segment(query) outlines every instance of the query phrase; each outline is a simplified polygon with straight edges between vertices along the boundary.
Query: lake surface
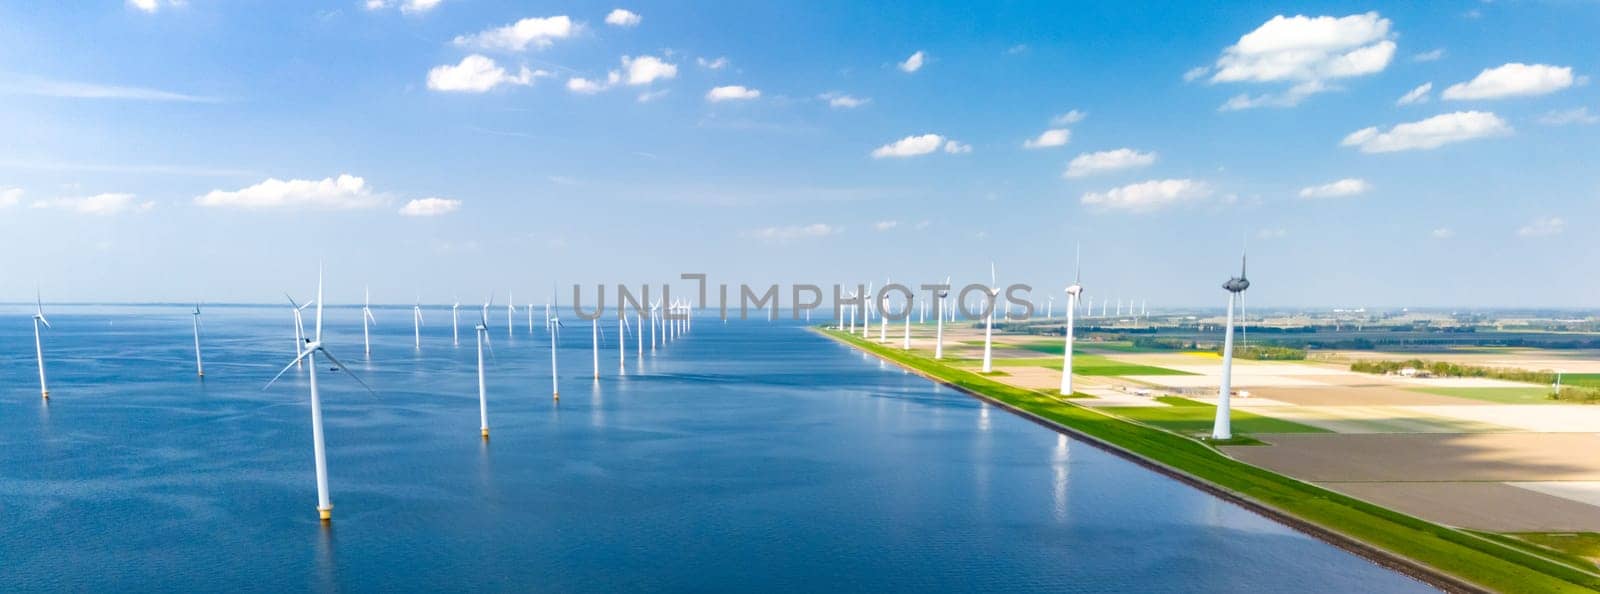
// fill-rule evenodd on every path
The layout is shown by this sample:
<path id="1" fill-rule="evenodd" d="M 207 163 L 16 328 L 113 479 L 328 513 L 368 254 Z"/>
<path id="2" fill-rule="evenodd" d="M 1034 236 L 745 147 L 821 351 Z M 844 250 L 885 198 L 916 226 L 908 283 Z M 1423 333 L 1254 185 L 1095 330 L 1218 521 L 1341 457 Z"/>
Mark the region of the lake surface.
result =
<path id="1" fill-rule="evenodd" d="M 629 343 L 626 375 L 619 377 L 614 325 L 607 328 L 599 382 L 592 380 L 589 324 L 568 318 L 560 349 L 561 401 L 551 402 L 549 339 L 541 325 L 529 336 L 520 312 L 515 337 L 507 338 L 504 309 L 490 316 L 495 353 L 488 375 L 491 443 L 480 440 L 472 330 L 463 324 L 461 347 L 451 347 L 448 309 L 429 310 L 420 352 L 413 349 L 409 309 L 381 309 L 372 358 L 363 358 L 358 309 L 329 309 L 328 348 L 379 392 L 374 398 L 339 373 L 321 373 L 334 520 L 330 528 L 318 523 L 305 373 L 292 371 L 267 392 L 260 388 L 294 353 L 289 308 L 209 307 L 204 317 L 207 376 L 194 377 L 190 317 L 183 307 L 52 307 L 45 343 L 53 398 L 40 402 L 28 308 L 0 306 L 0 591 L 79 590 L 377 591 L 394 589 L 599 592 L 630 591 L 1429 591 L 1428 587 L 1189 487 L 831 342 L 792 323 L 698 321 L 694 333 L 638 357 Z"/>

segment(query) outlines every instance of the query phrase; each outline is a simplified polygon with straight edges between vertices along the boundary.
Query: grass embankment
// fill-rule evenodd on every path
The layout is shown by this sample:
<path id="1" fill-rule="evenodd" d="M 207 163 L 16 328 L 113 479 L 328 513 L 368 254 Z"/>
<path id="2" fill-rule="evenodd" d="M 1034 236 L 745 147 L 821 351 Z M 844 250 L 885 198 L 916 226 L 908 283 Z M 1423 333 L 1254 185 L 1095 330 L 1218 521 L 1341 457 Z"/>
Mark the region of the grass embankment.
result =
<path id="1" fill-rule="evenodd" d="M 1310 528 L 1331 532 L 1434 569 L 1438 573 L 1493 590 L 1508 592 L 1579 592 L 1600 589 L 1600 576 L 1518 549 L 1508 547 L 1466 532 L 1438 525 L 1231 459 L 1203 442 L 1072 404 L 1045 392 L 1016 388 L 917 354 L 875 344 L 841 333 L 818 329 L 825 334 L 958 388 L 1000 402 L 1137 456 L 1195 478 L 1245 499 L 1305 522 Z"/>
<path id="2" fill-rule="evenodd" d="M 1163 396 L 1155 399 L 1170 406 L 1104 407 L 1108 412 L 1167 430 L 1188 435 L 1209 434 L 1212 428 L 1216 412 L 1214 405 L 1177 397 Z M 1246 434 L 1279 433 L 1328 433 L 1325 429 L 1258 415 L 1242 410 L 1232 410 L 1231 425 L 1235 432 Z"/>

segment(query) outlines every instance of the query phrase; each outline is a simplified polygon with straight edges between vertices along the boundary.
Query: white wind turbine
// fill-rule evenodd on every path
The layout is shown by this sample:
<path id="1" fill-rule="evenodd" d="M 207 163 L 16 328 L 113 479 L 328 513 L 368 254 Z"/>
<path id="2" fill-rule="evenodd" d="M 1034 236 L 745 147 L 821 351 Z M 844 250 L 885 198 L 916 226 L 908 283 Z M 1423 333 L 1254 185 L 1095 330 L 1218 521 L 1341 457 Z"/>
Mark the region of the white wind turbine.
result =
<path id="1" fill-rule="evenodd" d="M 911 320 L 911 315 L 914 299 L 908 298 L 905 304 L 902 347 L 903 350 L 910 350 L 911 346 L 910 338 Z"/>
<path id="2" fill-rule="evenodd" d="M 36 289 L 36 312 L 33 317 L 33 326 L 35 337 L 36 354 L 42 397 L 45 401 L 49 399 L 49 392 L 46 377 L 46 370 L 43 356 L 40 326 L 49 329 L 53 329 L 42 311 L 42 299 Z"/>
<path id="3" fill-rule="evenodd" d="M 942 359 L 943 335 L 943 327 L 945 319 L 945 313 L 943 310 L 946 306 L 948 301 L 950 277 L 948 275 L 943 287 L 938 292 L 935 305 L 940 308 L 936 317 L 936 342 L 935 359 Z"/>
<path id="4" fill-rule="evenodd" d="M 649 305 L 651 332 L 651 354 L 655 354 L 657 342 L 658 311 L 661 304 L 661 299 L 658 299 Z"/>
<path id="5" fill-rule="evenodd" d="M 854 302 L 848 306 L 849 310 L 849 324 L 847 333 L 853 335 L 855 331 L 856 323 L 856 316 L 857 306 Z M 858 293 L 853 291 L 847 297 L 852 301 L 856 300 L 858 296 Z"/>
<path id="6" fill-rule="evenodd" d="M 457 296 L 452 305 L 451 314 L 452 312 L 452 345 L 459 347 L 459 309 L 461 304 Z"/>
<path id="7" fill-rule="evenodd" d="M 642 338 L 643 326 L 642 317 L 639 311 L 635 308 L 634 317 L 633 332 L 635 333 L 636 353 L 637 357 L 642 358 L 643 354 L 643 342 Z"/>
<path id="8" fill-rule="evenodd" d="M 373 391 L 326 350 L 322 340 L 322 272 L 319 266 L 316 300 L 315 333 L 313 338 L 304 340 L 303 350 L 270 381 L 262 389 L 266 390 L 290 369 L 304 360 L 309 362 L 309 380 L 310 402 L 318 500 L 319 518 L 324 522 L 330 521 L 332 505 L 329 497 L 325 450 L 316 358 L 319 352 L 340 370 L 353 379 L 369 392 Z"/>
<path id="9" fill-rule="evenodd" d="M 532 303 L 524 305 L 524 310 L 527 317 L 527 331 L 530 336 L 534 333 L 534 307 Z"/>
<path id="10" fill-rule="evenodd" d="M 886 314 L 888 307 L 889 298 L 887 293 L 879 296 L 877 305 L 879 309 L 880 319 L 880 327 L 879 342 L 886 342 L 886 337 L 888 318 Z M 885 290 L 891 282 L 890 279 L 886 278 Z"/>
<path id="11" fill-rule="evenodd" d="M 296 354 L 299 354 L 299 350 L 305 341 L 305 333 L 304 329 L 302 311 L 317 302 L 313 301 L 303 304 L 297 304 L 292 297 L 285 293 L 285 295 L 291 303 L 295 326 Z M 297 368 L 299 366 L 297 359 Z"/>
<path id="12" fill-rule="evenodd" d="M 364 290 L 364 304 L 362 309 L 363 329 L 364 354 L 370 358 L 370 336 L 369 325 L 375 325 L 375 318 L 371 312 L 370 307 L 370 289 L 369 287 Z"/>
<path id="13" fill-rule="evenodd" d="M 996 278 L 994 263 L 991 261 L 991 285 L 988 289 L 989 299 L 987 315 L 985 319 L 985 336 L 982 365 L 982 373 L 992 373 L 992 329 L 999 290 Z"/>
<path id="14" fill-rule="evenodd" d="M 1047 296 L 1047 313 L 1045 319 L 1048 320 L 1053 319 L 1053 295 L 1049 295 L 1051 296 Z"/>
<path id="15" fill-rule="evenodd" d="M 598 381 L 600 375 L 598 351 L 598 342 L 599 338 L 598 325 L 599 313 L 597 310 L 597 316 L 591 320 L 592 334 L 593 379 Z"/>
<path id="16" fill-rule="evenodd" d="M 514 294 L 508 289 L 507 316 L 507 328 L 508 338 L 513 337 L 514 329 L 514 315 L 516 311 L 516 308 L 514 304 Z"/>
<path id="17" fill-rule="evenodd" d="M 1065 288 L 1068 301 L 1065 306 L 1066 312 L 1066 320 L 1062 375 L 1060 385 L 1060 392 L 1063 397 L 1070 397 L 1073 393 L 1073 361 L 1075 313 L 1084 288 L 1080 285 L 1081 275 L 1081 246 L 1075 260 L 1075 276 L 1073 284 Z"/>
<path id="18" fill-rule="evenodd" d="M 194 334 L 195 358 L 198 377 L 204 377 L 203 363 L 202 360 L 200 338 L 200 314 L 201 316 L 200 304 L 196 302 L 192 315 Z"/>
<path id="19" fill-rule="evenodd" d="M 487 418 L 486 389 L 486 383 L 484 359 L 484 349 L 487 345 L 492 355 L 492 343 L 490 342 L 487 323 L 487 317 L 493 298 L 492 293 L 480 311 L 480 322 L 475 326 L 477 341 L 477 363 L 478 391 L 480 411 L 481 438 L 487 441 L 489 437 L 489 426 Z"/>
<path id="20" fill-rule="evenodd" d="M 547 322 L 551 339 L 552 379 L 553 399 L 559 400 L 559 389 L 557 363 L 557 353 L 559 334 L 559 329 L 564 327 L 559 318 L 559 311 L 558 298 L 555 301 L 557 305 L 554 309 L 554 314 L 549 316 Z M 552 311 L 547 305 L 547 312 Z"/>
<path id="21" fill-rule="evenodd" d="M 1246 274 L 1246 255 L 1241 255 L 1241 274 L 1226 281 L 1221 287 L 1229 292 L 1229 296 L 1223 352 L 1223 365 L 1218 403 L 1212 437 L 1217 440 L 1231 439 L 1231 370 L 1233 355 L 1233 347 L 1234 305 L 1236 300 L 1242 302 L 1242 293 L 1250 287 Z"/>
<path id="22" fill-rule="evenodd" d="M 621 308 L 621 304 L 619 303 L 618 347 L 619 359 L 619 375 L 624 375 L 626 370 L 625 359 L 625 332 L 630 329 L 630 325 L 627 319 L 626 311 Z"/>
<path id="23" fill-rule="evenodd" d="M 413 312 L 414 330 L 414 346 L 416 350 L 420 350 L 420 326 L 423 325 L 423 315 L 420 306 L 420 296 L 414 304 Z"/>
<path id="24" fill-rule="evenodd" d="M 862 297 L 861 309 L 862 313 L 862 324 L 861 335 L 863 339 L 869 338 L 870 327 L 870 323 L 873 308 L 869 306 L 868 300 L 873 293 L 873 287 L 870 282 L 867 287 L 867 291 Z"/>

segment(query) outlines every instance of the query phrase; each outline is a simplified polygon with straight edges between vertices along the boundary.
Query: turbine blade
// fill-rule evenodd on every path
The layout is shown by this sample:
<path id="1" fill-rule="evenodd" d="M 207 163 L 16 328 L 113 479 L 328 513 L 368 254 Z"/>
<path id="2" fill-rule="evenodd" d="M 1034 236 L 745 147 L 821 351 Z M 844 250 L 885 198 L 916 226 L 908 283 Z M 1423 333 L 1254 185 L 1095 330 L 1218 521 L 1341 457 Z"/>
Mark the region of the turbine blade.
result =
<path id="1" fill-rule="evenodd" d="M 292 368 L 302 360 L 306 358 L 312 351 L 308 350 L 302 352 L 290 362 L 261 389 L 264 391 L 271 387 L 281 376 Z"/>
<path id="2" fill-rule="evenodd" d="M 1081 278 L 1081 242 L 1077 245 L 1075 259 L 1075 277 L 1074 284 L 1080 284 Z"/>
<path id="3" fill-rule="evenodd" d="M 997 284 L 995 265 L 993 261 L 991 261 L 991 287 Z"/>
<path id="4" fill-rule="evenodd" d="M 377 393 L 372 388 L 352 372 L 336 358 L 324 348 L 320 347 L 317 350 L 323 353 L 329 360 L 349 377 L 358 383 L 372 395 L 376 397 Z"/>
<path id="5" fill-rule="evenodd" d="M 485 323 L 480 327 L 479 331 L 484 340 L 485 345 L 489 352 L 492 361 L 497 364 L 497 358 L 494 351 L 490 334 L 487 329 L 487 323 Z"/>
<path id="6" fill-rule="evenodd" d="M 287 293 L 284 293 L 285 296 L 291 304 L 291 306 L 298 310 L 302 310 L 305 308 L 300 305 Z"/>
<path id="7" fill-rule="evenodd" d="M 43 316 L 41 312 L 38 316 L 38 318 L 42 324 L 43 323 L 45 327 L 53 330 L 53 327 L 44 316 Z"/>

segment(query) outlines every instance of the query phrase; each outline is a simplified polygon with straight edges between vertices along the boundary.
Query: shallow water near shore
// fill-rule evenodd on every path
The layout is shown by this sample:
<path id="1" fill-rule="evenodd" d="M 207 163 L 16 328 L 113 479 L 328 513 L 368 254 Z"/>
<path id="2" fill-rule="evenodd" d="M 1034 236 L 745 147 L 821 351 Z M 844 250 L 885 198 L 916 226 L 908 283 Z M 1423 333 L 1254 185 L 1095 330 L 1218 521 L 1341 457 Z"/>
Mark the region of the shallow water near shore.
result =
<path id="1" fill-rule="evenodd" d="M 561 400 L 551 399 L 550 340 L 542 325 L 529 334 L 523 313 L 508 338 L 503 309 L 490 318 L 494 357 L 488 364 L 490 442 L 479 439 L 472 309 L 462 308 L 461 346 L 451 346 L 449 309 L 428 310 L 421 351 L 414 349 L 409 309 L 378 309 L 371 358 L 363 357 L 359 309 L 329 308 L 325 335 L 330 350 L 379 393 L 370 396 L 342 373 L 321 373 L 334 522 L 325 528 L 317 519 L 305 371 L 293 370 L 268 391 L 260 388 L 294 355 L 289 308 L 208 307 L 204 316 L 205 379 L 195 378 L 189 314 L 184 307 L 47 307 L 54 329 L 44 336 L 52 399 L 39 399 L 28 307 L 0 306 L 0 394 L 0 591 L 151 589 L 275 591 L 479 590 L 618 591 L 1431 591 L 1427 586 L 1111 455 L 842 346 L 792 323 L 697 321 L 693 333 L 639 355 L 630 337 L 620 376 L 616 326 L 602 323 L 601 379 L 592 379 L 589 323 L 569 318 L 560 343 Z"/>

